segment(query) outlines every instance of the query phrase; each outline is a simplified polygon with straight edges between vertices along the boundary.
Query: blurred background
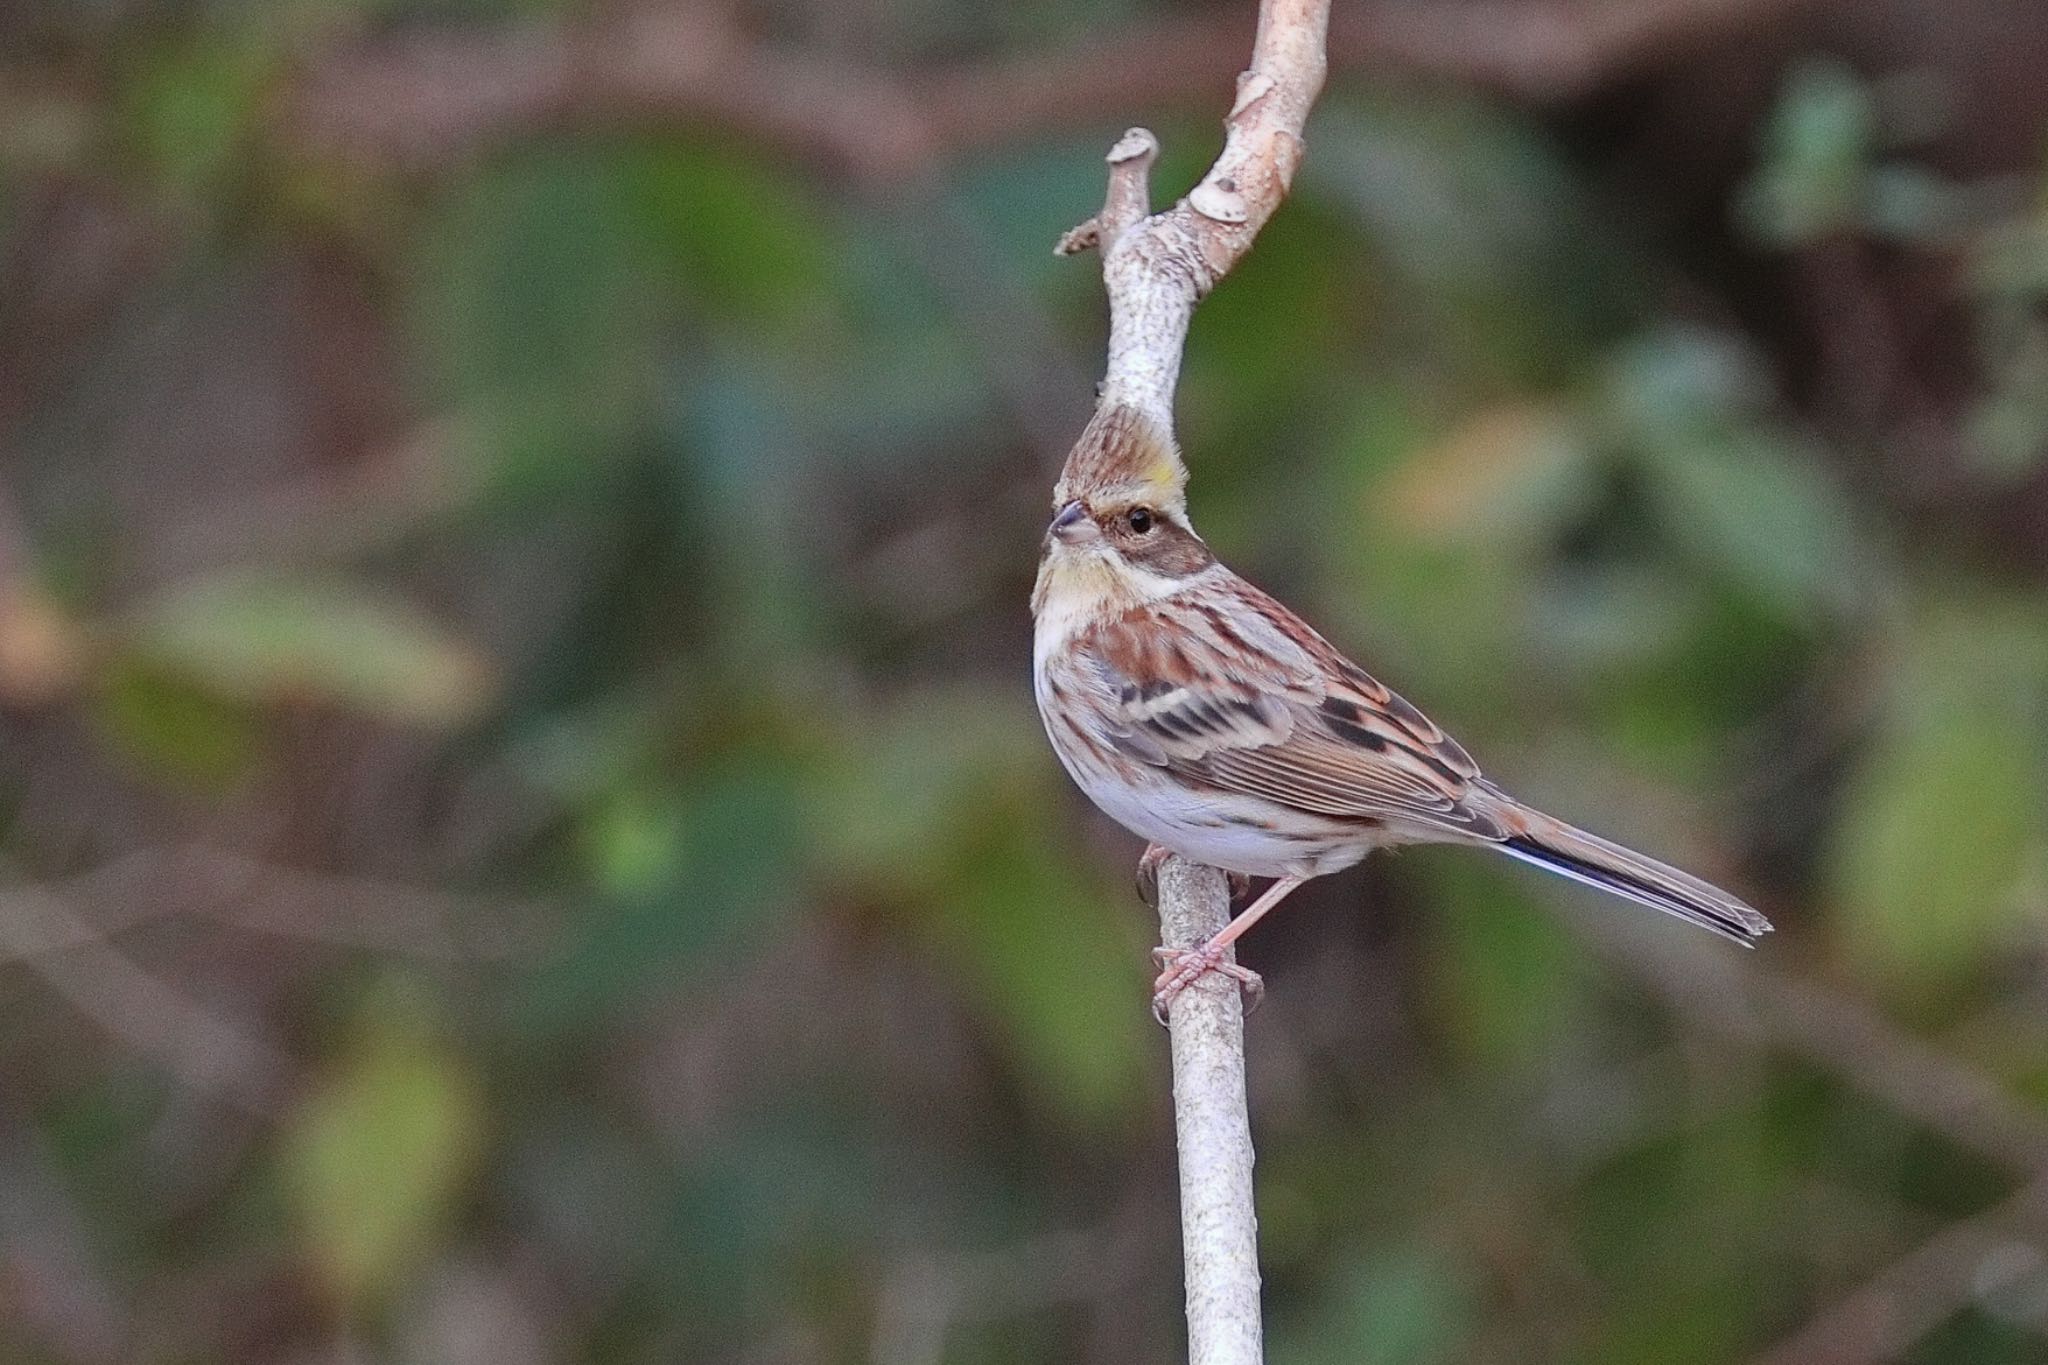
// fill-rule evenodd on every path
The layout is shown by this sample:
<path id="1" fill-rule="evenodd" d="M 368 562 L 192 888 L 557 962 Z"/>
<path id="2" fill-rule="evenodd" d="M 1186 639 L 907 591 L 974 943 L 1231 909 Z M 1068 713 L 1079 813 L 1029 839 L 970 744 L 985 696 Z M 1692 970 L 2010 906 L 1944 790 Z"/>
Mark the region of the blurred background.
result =
<path id="1" fill-rule="evenodd" d="M 1131 122 L 1162 133 L 1161 193 L 1178 194 L 1211 158 L 1254 6 L 1141 0 L 621 0 L 0 1 L 0 1359 L 10 1362 L 1171 1362 L 1183 1348 L 1165 1038 L 1145 1010 L 1155 921 L 1130 890 L 1138 843 L 1085 806 L 1050 757 L 1030 701 L 1027 597 L 1053 473 L 1089 409 L 1104 333 L 1094 260 L 1056 261 L 1052 241 L 1100 203 L 1103 150 Z M 1271 1357 L 1281 1363 L 2048 1360 L 2048 6 L 2013 0 L 1339 0 L 1331 77 L 1295 197 L 1197 318 L 1180 395 L 1195 517 L 1215 547 L 1434 714 L 1519 795 L 1727 882 L 1781 928 L 1755 955 L 1499 859 L 1421 849 L 1315 884 L 1248 941 L 1270 996 L 1249 1030 Z"/>

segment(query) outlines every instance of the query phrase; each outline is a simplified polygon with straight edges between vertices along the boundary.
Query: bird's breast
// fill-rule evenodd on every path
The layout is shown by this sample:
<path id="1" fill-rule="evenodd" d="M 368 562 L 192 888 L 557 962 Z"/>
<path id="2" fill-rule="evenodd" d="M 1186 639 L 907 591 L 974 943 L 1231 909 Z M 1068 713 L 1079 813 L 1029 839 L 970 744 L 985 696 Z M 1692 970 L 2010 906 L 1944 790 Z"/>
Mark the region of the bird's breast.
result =
<path id="1" fill-rule="evenodd" d="M 1102 681 L 1076 663 L 1072 650 L 1059 649 L 1042 657 L 1035 670 L 1035 693 L 1044 726 L 1057 756 L 1075 782 L 1096 806 L 1129 831 L 1197 862 L 1255 876 L 1311 876 L 1339 870 L 1360 861 L 1382 839 L 1363 824 L 1281 807 L 1259 797 L 1215 790 L 1117 748 L 1098 719 L 1112 702 Z"/>

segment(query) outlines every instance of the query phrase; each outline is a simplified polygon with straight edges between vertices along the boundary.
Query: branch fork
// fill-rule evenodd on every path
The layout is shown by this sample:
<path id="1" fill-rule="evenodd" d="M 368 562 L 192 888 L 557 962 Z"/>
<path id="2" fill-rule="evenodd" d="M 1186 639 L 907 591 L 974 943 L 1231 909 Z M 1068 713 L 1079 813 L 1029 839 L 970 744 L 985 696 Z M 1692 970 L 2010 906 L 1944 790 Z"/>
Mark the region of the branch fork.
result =
<path id="1" fill-rule="evenodd" d="M 1241 74 L 1225 127 L 1225 146 L 1203 179 L 1181 200 L 1161 213 L 1151 213 L 1149 177 L 1160 146 L 1152 133 L 1139 127 L 1127 131 L 1108 154 L 1108 182 L 1102 211 L 1061 238 L 1056 250 L 1067 255 L 1093 247 L 1101 251 L 1111 317 L 1111 332 L 1101 404 L 1135 406 L 1171 431 L 1173 395 L 1193 308 L 1243 256 L 1290 188 L 1303 154 L 1302 126 L 1325 78 L 1328 0 L 1267 0 L 1262 6 L 1251 66 Z"/>

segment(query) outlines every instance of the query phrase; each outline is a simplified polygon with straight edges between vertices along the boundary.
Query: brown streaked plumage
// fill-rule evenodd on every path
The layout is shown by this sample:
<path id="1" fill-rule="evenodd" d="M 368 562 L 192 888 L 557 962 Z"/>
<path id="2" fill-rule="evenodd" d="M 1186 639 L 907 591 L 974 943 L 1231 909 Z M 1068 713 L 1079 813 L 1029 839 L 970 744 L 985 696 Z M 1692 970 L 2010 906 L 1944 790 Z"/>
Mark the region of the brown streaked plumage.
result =
<path id="1" fill-rule="evenodd" d="M 1220 965 L 1227 945 L 1302 881 L 1356 864 L 1375 848 L 1401 843 L 1448 842 L 1491 847 L 1692 922 L 1746 945 L 1771 928 L 1757 911 L 1709 883 L 1524 806 L 1486 779 L 1466 751 L 1410 704 L 1351 661 L 1280 602 L 1238 577 L 1214 558 L 1186 520 L 1184 467 L 1169 437 L 1134 410 L 1113 407 L 1090 423 L 1061 477 L 1034 596 L 1036 697 L 1054 749 L 1078 784 L 1107 813 L 1154 844 L 1220 869 L 1280 879 L 1202 951 L 1168 956 L 1154 1000 L 1161 1011 L 1187 982 Z"/>

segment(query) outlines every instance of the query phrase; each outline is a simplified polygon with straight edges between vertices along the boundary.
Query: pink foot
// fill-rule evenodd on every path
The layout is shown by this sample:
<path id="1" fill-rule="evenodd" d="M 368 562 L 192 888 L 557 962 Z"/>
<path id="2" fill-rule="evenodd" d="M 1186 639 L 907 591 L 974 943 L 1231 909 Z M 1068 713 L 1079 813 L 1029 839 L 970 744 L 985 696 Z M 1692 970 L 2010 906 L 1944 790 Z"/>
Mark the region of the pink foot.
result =
<path id="1" fill-rule="evenodd" d="M 1163 969 L 1153 983 L 1152 1012 L 1160 1024 L 1166 1025 L 1172 1003 L 1187 987 L 1207 973 L 1214 972 L 1238 981 L 1244 997 L 1244 1010 L 1247 1015 L 1257 1008 L 1264 995 L 1263 980 L 1255 971 L 1222 959 L 1229 946 L 1211 944 L 1198 949 L 1155 948 L 1153 956 Z"/>

